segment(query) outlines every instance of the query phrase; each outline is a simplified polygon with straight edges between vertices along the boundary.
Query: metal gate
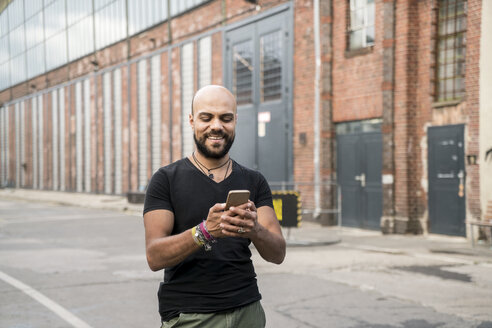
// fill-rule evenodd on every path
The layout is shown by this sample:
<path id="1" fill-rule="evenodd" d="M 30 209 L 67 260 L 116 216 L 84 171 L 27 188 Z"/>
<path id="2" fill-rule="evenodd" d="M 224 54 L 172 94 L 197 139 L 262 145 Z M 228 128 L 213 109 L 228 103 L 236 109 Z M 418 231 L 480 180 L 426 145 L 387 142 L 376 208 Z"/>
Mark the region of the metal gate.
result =
<path id="1" fill-rule="evenodd" d="M 342 199 L 342 225 L 347 226 L 355 227 L 380 230 L 380 224 L 382 213 L 382 137 L 381 132 L 353 132 L 345 134 L 337 134 L 337 173 L 338 181 L 341 187 Z"/>
<path id="2" fill-rule="evenodd" d="M 237 96 L 238 110 L 238 122 L 235 143 L 231 150 L 231 156 L 240 163 L 248 167 L 261 171 L 269 181 L 289 181 L 292 174 L 292 136 L 290 132 L 291 123 L 290 94 L 288 93 L 290 81 L 291 46 L 292 40 L 291 36 L 290 11 L 286 10 L 228 31 L 225 37 L 225 85 Z"/>
<path id="3" fill-rule="evenodd" d="M 465 214 L 466 209 L 465 194 L 464 142 L 464 125 L 453 125 L 449 126 L 432 127 L 428 128 L 428 160 L 429 194 L 428 200 L 429 210 L 430 232 L 450 235 L 465 236 Z"/>

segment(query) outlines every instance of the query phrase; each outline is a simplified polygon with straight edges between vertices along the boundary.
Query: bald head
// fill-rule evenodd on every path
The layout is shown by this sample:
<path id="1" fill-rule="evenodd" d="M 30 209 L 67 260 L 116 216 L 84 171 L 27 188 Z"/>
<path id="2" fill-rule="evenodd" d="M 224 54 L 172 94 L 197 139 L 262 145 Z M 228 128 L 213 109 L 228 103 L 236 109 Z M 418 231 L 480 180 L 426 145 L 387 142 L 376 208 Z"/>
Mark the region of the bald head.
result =
<path id="1" fill-rule="evenodd" d="M 233 94 L 229 90 L 222 86 L 218 85 L 208 85 L 203 87 L 196 92 L 192 100 L 192 115 L 202 108 L 215 105 L 219 105 L 228 107 L 233 109 L 234 113 L 236 113 L 236 100 Z"/>

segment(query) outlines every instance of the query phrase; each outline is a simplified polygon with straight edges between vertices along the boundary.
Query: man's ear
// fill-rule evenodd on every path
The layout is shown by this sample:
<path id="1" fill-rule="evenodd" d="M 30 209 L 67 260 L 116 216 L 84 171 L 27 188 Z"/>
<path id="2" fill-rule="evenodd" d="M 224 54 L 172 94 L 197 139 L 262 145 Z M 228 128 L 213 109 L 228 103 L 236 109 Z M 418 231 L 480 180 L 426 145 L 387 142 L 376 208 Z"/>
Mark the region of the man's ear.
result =
<path id="1" fill-rule="evenodd" d="M 194 129 L 194 119 L 193 114 L 190 113 L 189 116 L 189 123 L 192 129 Z"/>

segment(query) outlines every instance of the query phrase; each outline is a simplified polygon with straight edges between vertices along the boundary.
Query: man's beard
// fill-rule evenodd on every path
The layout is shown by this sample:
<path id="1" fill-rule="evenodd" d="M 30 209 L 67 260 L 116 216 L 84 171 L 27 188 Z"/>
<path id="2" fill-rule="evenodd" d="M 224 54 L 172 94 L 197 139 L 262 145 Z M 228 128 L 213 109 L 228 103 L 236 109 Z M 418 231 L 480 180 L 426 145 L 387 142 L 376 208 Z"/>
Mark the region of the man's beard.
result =
<path id="1" fill-rule="evenodd" d="M 224 147 L 220 150 L 215 151 L 211 150 L 205 145 L 207 137 L 211 134 L 204 135 L 199 140 L 194 132 L 194 140 L 197 148 L 200 153 L 207 158 L 218 159 L 223 158 L 229 151 L 233 143 L 235 138 L 234 134 L 231 136 L 224 133 L 217 135 L 213 135 L 215 136 L 224 137 L 225 141 Z"/>

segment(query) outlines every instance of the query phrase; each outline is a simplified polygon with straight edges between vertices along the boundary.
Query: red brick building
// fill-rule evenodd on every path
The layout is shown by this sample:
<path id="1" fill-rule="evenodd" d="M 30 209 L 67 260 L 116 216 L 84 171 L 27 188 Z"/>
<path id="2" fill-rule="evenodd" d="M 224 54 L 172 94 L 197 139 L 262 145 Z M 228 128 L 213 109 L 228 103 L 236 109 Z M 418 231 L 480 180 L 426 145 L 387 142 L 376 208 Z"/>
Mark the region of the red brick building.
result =
<path id="1" fill-rule="evenodd" d="M 1 185 L 7 187 L 118 194 L 139 190 L 143 191 L 153 171 L 190 153 L 194 147 L 186 119 L 194 91 L 206 84 L 223 84 L 236 94 L 238 100 L 239 128 L 232 155 L 239 162 L 262 171 L 275 188 L 282 184 L 300 189 L 305 211 L 326 223 L 333 222 L 328 211 L 337 205 L 332 182 L 337 182 L 342 192 L 342 216 L 344 225 L 383 230 L 388 233 L 425 232 L 466 235 L 465 218 L 480 218 L 484 199 L 480 199 L 479 150 L 479 77 L 482 7 L 482 0 L 430 0 L 426 1 L 358 0 L 233 1 L 227 0 L 169 2 L 150 8 L 132 7 L 133 0 L 114 0 L 93 8 L 81 21 L 93 26 L 89 51 L 71 50 L 71 37 L 76 36 L 77 22 L 66 24 L 66 63 L 50 64 L 57 53 L 46 36 L 31 48 L 15 51 L 10 38 L 10 57 L 1 57 L 0 67 L 10 67 L 10 79 L 0 83 L 0 165 Z M 117 27 L 100 20 L 105 10 L 130 14 L 125 27 L 106 36 L 105 31 Z M 30 51 L 41 45 L 45 48 L 44 72 L 30 71 Z M 9 17 L 7 29 L 0 30 L 0 41 L 16 31 L 14 0 L 1 13 Z M 47 22 L 55 2 L 63 6 L 64 0 L 49 0 L 53 2 L 34 13 Z M 24 58 L 26 73 L 19 78 L 15 64 Z M 28 45 L 29 15 L 26 6 L 24 29 Z M 141 10 L 146 20 L 132 19 L 131 12 Z"/>

